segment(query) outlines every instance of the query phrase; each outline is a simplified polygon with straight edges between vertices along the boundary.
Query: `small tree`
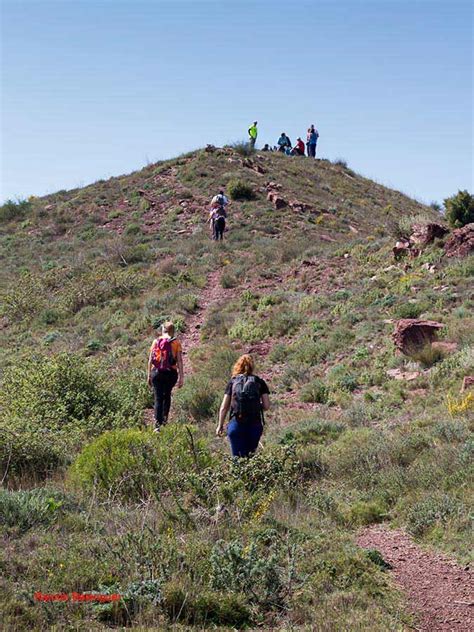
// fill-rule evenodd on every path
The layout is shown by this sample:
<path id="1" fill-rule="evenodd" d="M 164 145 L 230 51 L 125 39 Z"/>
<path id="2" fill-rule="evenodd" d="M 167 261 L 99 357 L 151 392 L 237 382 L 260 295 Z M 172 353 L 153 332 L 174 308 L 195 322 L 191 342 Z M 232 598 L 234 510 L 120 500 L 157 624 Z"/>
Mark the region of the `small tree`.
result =
<path id="1" fill-rule="evenodd" d="M 474 196 L 470 194 L 467 190 L 464 190 L 451 197 L 444 200 L 444 204 L 446 209 L 446 217 L 451 226 L 457 227 L 461 227 L 474 222 Z"/>

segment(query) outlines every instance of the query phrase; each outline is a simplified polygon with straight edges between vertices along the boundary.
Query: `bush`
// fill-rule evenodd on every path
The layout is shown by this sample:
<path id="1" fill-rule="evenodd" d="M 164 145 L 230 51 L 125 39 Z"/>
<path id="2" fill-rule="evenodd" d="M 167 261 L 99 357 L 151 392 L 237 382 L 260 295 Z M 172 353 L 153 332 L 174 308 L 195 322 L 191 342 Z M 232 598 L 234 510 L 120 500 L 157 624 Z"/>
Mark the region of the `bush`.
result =
<path id="1" fill-rule="evenodd" d="M 387 518 L 387 511 L 385 506 L 378 501 L 358 501 L 350 507 L 346 515 L 348 522 L 357 526 L 362 526 L 370 524 L 382 522 L 383 520 Z"/>
<path id="2" fill-rule="evenodd" d="M 244 141 L 239 141 L 229 145 L 235 152 L 244 157 L 248 157 L 252 155 L 256 152 L 255 148 L 248 142 Z"/>
<path id="3" fill-rule="evenodd" d="M 19 199 L 15 201 L 10 199 L 8 199 L 4 204 L 0 206 L 0 221 L 9 221 L 22 218 L 31 207 L 31 203 L 26 200 L 21 200 Z"/>
<path id="4" fill-rule="evenodd" d="M 301 392 L 301 398 L 303 402 L 319 403 L 323 404 L 327 403 L 329 394 L 329 390 L 327 386 L 319 379 L 315 379 L 302 387 Z"/>
<path id="5" fill-rule="evenodd" d="M 55 522 L 58 516 L 68 503 L 67 498 L 60 491 L 44 488 L 39 488 L 25 491 L 18 491 L 0 490 L 0 524 L 12 528 L 17 528 L 21 534 L 36 525 L 48 526 Z"/>
<path id="6" fill-rule="evenodd" d="M 294 424 L 283 432 L 279 441 L 284 444 L 295 442 L 302 445 L 309 444 L 324 444 L 334 440 L 345 430 L 345 425 L 336 422 L 316 420 L 306 420 Z"/>
<path id="7" fill-rule="evenodd" d="M 438 523 L 445 525 L 449 519 L 459 516 L 463 511 L 462 505 L 453 497 L 446 495 L 429 495 L 412 506 L 407 517 L 408 531 L 416 536 L 421 536 Z"/>
<path id="8" fill-rule="evenodd" d="M 239 179 L 234 179 L 229 182 L 228 187 L 228 192 L 231 199 L 236 200 L 253 200 L 256 196 L 252 186 Z"/>
<path id="9" fill-rule="evenodd" d="M 77 448 L 83 444 L 85 437 L 93 437 L 108 428 L 115 427 L 138 420 L 141 413 L 137 406 L 138 395 L 141 391 L 135 376 L 128 374 L 129 388 L 133 389 L 135 401 L 132 406 L 120 388 L 113 390 L 107 372 L 94 363 L 70 354 L 63 354 L 51 357 L 30 358 L 27 371 L 23 365 L 9 368 L 5 372 L 0 391 L 0 419 L 3 423 L 0 456 L 1 467 L 13 474 L 31 470 L 41 476 L 62 463 L 66 463 Z"/>
<path id="10" fill-rule="evenodd" d="M 125 500 L 137 500 L 148 497 L 152 494 L 186 487 L 186 476 L 193 471 L 207 467 L 211 462 L 210 454 L 204 441 L 196 439 L 188 426 L 173 424 L 162 428 L 159 433 L 134 429 L 108 431 L 84 448 L 70 469 L 71 480 L 87 491 L 95 488 L 101 496 L 116 496 Z"/>
<path id="11" fill-rule="evenodd" d="M 256 342 L 266 337 L 266 335 L 262 327 L 253 322 L 246 319 L 238 319 L 230 328 L 228 332 L 229 338 L 243 342 Z"/>
<path id="12" fill-rule="evenodd" d="M 397 318 L 404 319 L 413 319 L 417 318 L 426 310 L 427 306 L 423 304 L 418 303 L 414 303 L 406 302 L 408 303 L 403 303 L 397 306 L 394 311 Z"/>
<path id="13" fill-rule="evenodd" d="M 474 222 L 474 196 L 470 194 L 467 190 L 459 191 L 457 194 L 444 200 L 444 204 L 446 209 L 446 217 L 451 226 L 456 227 L 461 227 L 467 224 Z"/>
<path id="14" fill-rule="evenodd" d="M 337 441 L 328 447 L 327 452 L 331 472 L 336 476 L 349 476 L 357 486 L 363 488 L 372 488 L 375 476 L 382 470 L 390 465 L 389 445 L 386 436 L 378 431 L 367 428 L 362 428 L 353 430 L 349 430 L 342 434 Z"/>
<path id="15" fill-rule="evenodd" d="M 193 594 L 175 583 L 171 583 L 165 586 L 163 606 L 169 619 L 174 622 L 178 621 L 190 625 L 198 625 L 207 627 L 211 624 L 217 626 L 229 626 L 233 629 L 241 629 L 251 622 L 251 613 L 245 604 L 242 595 L 217 592 L 213 592 L 208 590 L 200 592 L 199 595 Z M 228 586 L 223 589 L 228 590 Z"/>
<path id="16" fill-rule="evenodd" d="M 178 412 L 182 413 L 184 417 L 192 417 L 195 421 L 200 422 L 208 419 L 216 415 L 218 410 L 223 391 L 218 389 L 215 383 L 205 376 L 194 374 L 186 380 L 183 387 L 177 391 L 174 399 Z"/>

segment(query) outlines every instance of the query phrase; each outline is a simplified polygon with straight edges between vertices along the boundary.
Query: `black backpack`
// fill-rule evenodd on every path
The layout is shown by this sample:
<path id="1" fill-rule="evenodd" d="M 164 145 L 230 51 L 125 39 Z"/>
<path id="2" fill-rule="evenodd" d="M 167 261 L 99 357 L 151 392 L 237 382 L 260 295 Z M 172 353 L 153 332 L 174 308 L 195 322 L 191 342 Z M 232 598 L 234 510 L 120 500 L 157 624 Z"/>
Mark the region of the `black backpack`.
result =
<path id="1" fill-rule="evenodd" d="M 263 421 L 262 414 L 260 387 L 259 383 L 255 376 L 239 375 L 233 378 L 231 404 L 233 413 L 238 422 L 243 423 L 255 423 L 259 421 Z"/>

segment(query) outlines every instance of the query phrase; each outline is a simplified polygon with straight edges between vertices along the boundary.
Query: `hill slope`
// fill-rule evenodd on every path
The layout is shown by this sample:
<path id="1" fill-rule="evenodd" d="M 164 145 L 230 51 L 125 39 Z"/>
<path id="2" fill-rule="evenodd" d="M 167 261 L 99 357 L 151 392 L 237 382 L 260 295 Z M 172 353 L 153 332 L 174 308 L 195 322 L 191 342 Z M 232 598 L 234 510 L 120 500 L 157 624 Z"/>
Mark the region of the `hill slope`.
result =
<path id="1" fill-rule="evenodd" d="M 3 491 L 5 551 L 1 566 L 12 579 L 3 584 L 6 622 L 14 629 L 85 619 L 89 628 L 103 629 L 107 622 L 159 627 L 254 626 L 290 628 L 398 630 L 411 625 L 410 609 L 394 587 L 381 557 L 358 548 L 355 537 L 362 526 L 382 522 L 404 528 L 417 538 L 448 551 L 464 562 L 468 559 L 472 464 L 472 398 L 458 394 L 463 376 L 472 372 L 472 258 L 447 260 L 437 242 L 427 246 L 417 258 L 393 261 L 392 245 L 414 222 L 440 218 L 430 208 L 359 176 L 345 166 L 271 154 L 243 156 L 231 149 L 197 152 L 80 189 L 31 200 L 2 226 L 2 385 L 1 408 L 3 481 L 12 489 L 37 487 L 31 492 Z M 235 469 L 224 456 L 227 446 L 213 436 L 215 414 L 232 363 L 241 351 L 252 351 L 273 393 L 262 449 L 252 461 Z M 157 438 L 147 431 L 119 430 L 138 427 L 150 419 L 150 398 L 144 379 L 144 364 L 155 326 L 170 316 L 179 326 L 186 355 L 186 383 L 174 397 L 173 424 Z M 396 353 L 390 334 L 397 319 L 420 317 L 444 323 L 442 337 L 457 346 L 449 355 L 430 352 L 416 362 Z M 206 224 L 208 202 L 220 186 L 230 188 L 237 179 L 252 188 L 253 200 L 233 200 L 229 212 L 229 230 L 222 245 L 210 241 Z M 44 592 L 111 591 L 123 593 L 125 606 L 99 606 L 77 611 L 69 603 L 53 610 L 31 602 L 32 587 Z"/>

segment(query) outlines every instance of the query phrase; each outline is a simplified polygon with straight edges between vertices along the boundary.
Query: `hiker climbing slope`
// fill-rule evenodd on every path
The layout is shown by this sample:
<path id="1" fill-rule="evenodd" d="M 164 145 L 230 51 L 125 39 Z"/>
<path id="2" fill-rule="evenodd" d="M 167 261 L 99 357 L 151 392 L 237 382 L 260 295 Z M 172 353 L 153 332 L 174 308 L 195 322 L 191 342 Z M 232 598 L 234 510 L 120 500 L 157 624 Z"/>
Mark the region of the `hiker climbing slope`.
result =
<path id="1" fill-rule="evenodd" d="M 227 214 L 226 211 L 226 207 L 229 203 L 228 199 L 223 190 L 220 190 L 218 194 L 212 198 L 209 220 L 211 226 L 212 238 L 217 241 L 222 240 L 225 231 Z"/>
<path id="2" fill-rule="evenodd" d="M 254 374 L 254 363 L 252 357 L 246 354 L 238 359 L 233 368 L 232 377 L 227 386 L 219 412 L 219 419 L 216 431 L 217 436 L 221 436 L 224 431 L 224 426 L 227 415 L 230 411 L 227 433 L 230 442 L 232 456 L 247 457 L 256 451 L 263 431 L 263 411 L 268 410 L 270 406 L 269 389 L 265 381 Z"/>
<path id="3" fill-rule="evenodd" d="M 148 365 L 148 383 L 154 390 L 154 404 L 155 432 L 167 422 L 171 404 L 171 393 L 176 383 L 179 389 L 183 384 L 183 364 L 181 343 L 176 339 L 174 323 L 166 322 L 161 326 L 161 335 L 153 341 L 149 354 Z"/>

